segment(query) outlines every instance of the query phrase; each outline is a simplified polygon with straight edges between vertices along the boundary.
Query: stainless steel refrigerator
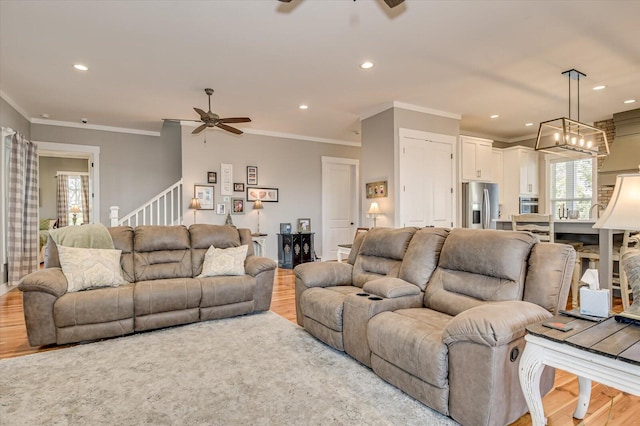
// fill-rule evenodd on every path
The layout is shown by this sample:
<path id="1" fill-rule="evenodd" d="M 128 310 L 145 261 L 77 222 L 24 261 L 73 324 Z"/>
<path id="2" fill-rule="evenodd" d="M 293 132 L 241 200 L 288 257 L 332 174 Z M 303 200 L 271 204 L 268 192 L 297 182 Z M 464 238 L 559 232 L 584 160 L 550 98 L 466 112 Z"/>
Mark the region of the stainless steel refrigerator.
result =
<path id="1" fill-rule="evenodd" d="M 463 183 L 462 198 L 462 206 L 463 210 L 462 219 L 462 226 L 467 228 L 482 229 L 496 229 L 496 222 L 499 212 L 499 196 L 498 185 L 494 183 L 472 182 L 467 183 Z"/>

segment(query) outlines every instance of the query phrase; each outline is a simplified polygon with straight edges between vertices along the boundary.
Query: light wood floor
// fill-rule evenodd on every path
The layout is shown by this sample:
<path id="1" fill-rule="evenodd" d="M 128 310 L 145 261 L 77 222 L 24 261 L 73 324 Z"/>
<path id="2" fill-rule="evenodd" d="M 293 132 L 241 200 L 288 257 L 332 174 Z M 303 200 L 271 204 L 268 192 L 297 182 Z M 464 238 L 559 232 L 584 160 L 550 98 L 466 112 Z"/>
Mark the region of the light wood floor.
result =
<path id="1" fill-rule="evenodd" d="M 583 421 L 573 419 L 572 414 L 577 402 L 578 388 L 577 377 L 563 371 L 557 370 L 554 388 L 543 400 L 544 408 L 549 426 L 598 425 L 623 426 L 640 425 L 640 397 L 635 397 L 594 382 L 589 410 Z M 32 353 L 58 349 L 69 345 L 58 347 L 30 347 L 27 341 L 22 308 L 21 291 L 13 290 L 0 297 L 0 359 L 26 355 Z M 271 310 L 292 322 L 296 322 L 295 303 L 295 279 L 291 270 L 278 269 L 275 282 Z M 512 424 L 517 426 L 532 425 L 528 413 Z M 619 305 L 613 308 L 620 310 Z"/>

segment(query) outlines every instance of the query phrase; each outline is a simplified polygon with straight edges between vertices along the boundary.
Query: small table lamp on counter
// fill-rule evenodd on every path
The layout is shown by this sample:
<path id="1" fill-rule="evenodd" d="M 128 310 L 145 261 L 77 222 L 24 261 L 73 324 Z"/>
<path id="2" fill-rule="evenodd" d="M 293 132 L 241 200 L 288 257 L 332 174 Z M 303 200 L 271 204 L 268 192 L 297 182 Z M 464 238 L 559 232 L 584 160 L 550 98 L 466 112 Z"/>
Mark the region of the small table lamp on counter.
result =
<path id="1" fill-rule="evenodd" d="M 200 202 L 198 198 L 194 197 L 195 198 L 192 198 L 189 205 L 189 209 L 193 209 L 194 213 L 194 225 L 196 222 L 196 214 L 197 210 L 201 209 L 201 205 Z"/>
<path id="2" fill-rule="evenodd" d="M 599 220 L 594 224 L 594 228 L 625 230 L 640 230 L 640 165 L 638 174 L 621 174 L 617 176 L 614 190 L 610 202 Z M 621 265 L 627 275 L 633 295 L 633 302 L 630 307 L 615 318 L 620 322 L 632 322 L 640 325 L 640 254 L 629 253 L 633 250 L 625 252 L 620 251 Z"/>
<path id="3" fill-rule="evenodd" d="M 263 205 L 261 199 L 260 201 L 259 199 L 254 201 L 253 208 L 255 210 L 257 210 L 258 217 L 257 226 L 257 234 L 260 234 L 260 226 L 259 228 L 260 222 L 260 210 L 263 209 Z"/>
<path id="4" fill-rule="evenodd" d="M 373 227 L 376 227 L 376 223 L 377 219 L 381 214 L 379 207 L 377 202 L 372 202 L 367 212 L 368 217 L 369 217 L 373 218 Z"/>
<path id="5" fill-rule="evenodd" d="M 77 214 L 81 212 L 81 210 L 78 205 L 74 205 L 76 204 L 72 205 L 69 211 L 72 213 L 72 222 L 75 227 L 77 220 Z"/>

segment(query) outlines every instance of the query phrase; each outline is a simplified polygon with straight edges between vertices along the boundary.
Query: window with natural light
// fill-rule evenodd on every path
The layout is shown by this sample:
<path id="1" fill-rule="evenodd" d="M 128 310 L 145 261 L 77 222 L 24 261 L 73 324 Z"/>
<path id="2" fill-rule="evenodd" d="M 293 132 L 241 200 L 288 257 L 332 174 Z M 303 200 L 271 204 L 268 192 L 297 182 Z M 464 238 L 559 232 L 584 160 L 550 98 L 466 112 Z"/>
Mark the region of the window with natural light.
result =
<path id="1" fill-rule="evenodd" d="M 68 223 L 71 224 L 80 225 L 83 223 L 82 204 L 82 180 L 80 175 L 72 175 L 68 177 L 68 202 L 69 210 Z M 75 223 L 73 220 L 74 214 L 76 218 Z"/>
<path id="2" fill-rule="evenodd" d="M 589 159 L 569 160 L 564 159 L 560 160 L 552 160 L 550 164 L 550 195 L 551 211 L 555 219 L 567 218 L 572 211 L 578 211 L 578 219 L 587 219 L 589 218 L 593 195 L 593 160 Z"/>

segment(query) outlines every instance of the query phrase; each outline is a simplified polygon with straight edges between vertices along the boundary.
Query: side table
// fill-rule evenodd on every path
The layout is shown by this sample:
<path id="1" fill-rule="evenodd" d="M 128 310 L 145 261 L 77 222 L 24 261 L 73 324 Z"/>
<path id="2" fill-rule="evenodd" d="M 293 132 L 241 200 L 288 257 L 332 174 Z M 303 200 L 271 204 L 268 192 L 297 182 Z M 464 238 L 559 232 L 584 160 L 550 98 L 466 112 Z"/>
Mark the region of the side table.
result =
<path id="1" fill-rule="evenodd" d="M 254 247 L 254 252 L 256 256 L 264 256 L 266 252 L 266 238 L 269 234 L 252 234 L 252 239 Z"/>
<path id="2" fill-rule="evenodd" d="M 640 397 L 640 326 L 618 323 L 612 317 L 599 323 L 565 316 L 556 316 L 551 319 L 527 326 L 526 344 L 519 367 L 519 376 L 522 390 L 528 406 L 534 426 L 546 424 L 540 392 L 540 377 L 545 365 L 561 369 L 578 376 L 579 388 L 578 404 L 573 416 L 582 420 L 588 409 L 591 393 L 591 379 L 603 384 Z M 546 327 L 541 324 L 548 322 L 559 322 L 573 326 L 572 330 L 564 332 Z"/>

